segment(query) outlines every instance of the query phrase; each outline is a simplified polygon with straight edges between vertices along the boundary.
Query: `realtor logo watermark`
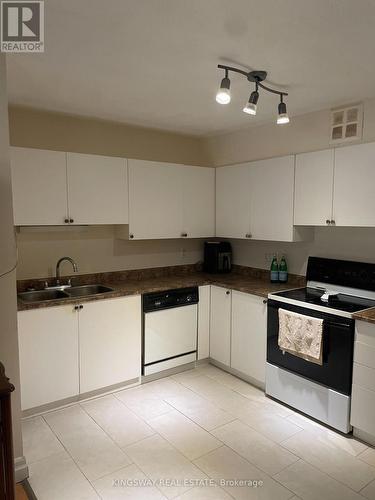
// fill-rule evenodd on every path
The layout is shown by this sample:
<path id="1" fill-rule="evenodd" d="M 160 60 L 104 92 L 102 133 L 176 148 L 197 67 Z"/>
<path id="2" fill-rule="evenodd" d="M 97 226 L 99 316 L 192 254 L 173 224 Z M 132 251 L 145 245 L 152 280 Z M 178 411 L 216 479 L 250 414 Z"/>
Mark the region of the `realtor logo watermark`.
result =
<path id="1" fill-rule="evenodd" d="M 26 0 L 22 1 L 8 0 L 9 1 L 1 0 L 1 52 L 20 53 L 37 53 L 44 52 L 44 1 L 38 1 Z"/>

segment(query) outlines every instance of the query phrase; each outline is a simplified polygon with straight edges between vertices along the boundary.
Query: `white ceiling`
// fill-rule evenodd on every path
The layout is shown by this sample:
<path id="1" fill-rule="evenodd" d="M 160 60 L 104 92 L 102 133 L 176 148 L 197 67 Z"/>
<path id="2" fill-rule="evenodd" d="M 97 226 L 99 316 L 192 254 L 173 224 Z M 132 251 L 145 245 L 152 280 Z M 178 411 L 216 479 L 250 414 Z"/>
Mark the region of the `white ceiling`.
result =
<path id="1" fill-rule="evenodd" d="M 375 20 L 375 0 L 49 0 L 45 0 L 46 32 L 44 54 L 15 54 L 8 57 L 9 98 L 11 102 L 45 109 L 90 116 L 197 135 L 213 134 L 274 120 L 278 101 L 277 96 L 261 93 L 257 117 L 246 116 L 241 110 L 252 88 L 245 78 L 235 75 L 232 79 L 232 103 L 226 106 L 217 105 L 214 96 L 223 73 L 215 67 L 219 62 L 241 65 L 246 69 L 263 69 L 269 71 L 268 83 L 289 91 L 288 108 L 290 116 L 356 101 L 375 96 L 374 32 Z"/>

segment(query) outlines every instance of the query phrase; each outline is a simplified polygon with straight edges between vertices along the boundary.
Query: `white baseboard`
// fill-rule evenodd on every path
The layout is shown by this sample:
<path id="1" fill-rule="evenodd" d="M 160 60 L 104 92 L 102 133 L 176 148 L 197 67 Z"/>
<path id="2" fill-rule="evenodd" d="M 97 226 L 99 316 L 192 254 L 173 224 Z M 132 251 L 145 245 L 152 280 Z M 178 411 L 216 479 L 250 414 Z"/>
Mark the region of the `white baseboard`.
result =
<path id="1" fill-rule="evenodd" d="M 29 476 L 29 472 L 25 457 L 23 456 L 21 457 L 17 457 L 14 462 L 15 466 L 15 479 L 16 483 L 18 483 L 28 478 Z"/>

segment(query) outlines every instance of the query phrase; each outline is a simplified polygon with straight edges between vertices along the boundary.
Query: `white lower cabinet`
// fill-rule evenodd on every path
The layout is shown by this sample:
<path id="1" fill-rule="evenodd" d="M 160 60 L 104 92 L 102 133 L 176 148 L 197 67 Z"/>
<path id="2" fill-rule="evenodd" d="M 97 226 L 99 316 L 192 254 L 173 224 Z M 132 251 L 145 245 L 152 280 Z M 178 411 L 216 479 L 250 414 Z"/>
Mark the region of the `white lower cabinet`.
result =
<path id="1" fill-rule="evenodd" d="M 267 301 L 261 297 L 211 285 L 210 346 L 210 358 L 224 365 L 231 371 L 239 376 L 243 375 L 259 386 L 264 386 L 265 380 L 266 349 L 267 333 Z"/>
<path id="2" fill-rule="evenodd" d="M 198 360 L 205 359 L 209 357 L 210 353 L 210 309 L 211 289 L 210 285 L 199 286 L 198 320 Z"/>
<path id="3" fill-rule="evenodd" d="M 360 433 L 366 433 L 366 441 L 368 440 L 375 444 L 375 363 L 374 359 L 375 351 L 375 324 L 360 321 L 356 321 L 356 327 L 354 353 L 353 379 L 350 422 L 354 429 L 354 434 L 364 438 Z"/>
<path id="4" fill-rule="evenodd" d="M 266 345 L 267 335 L 267 307 L 265 298 L 240 292 L 232 291 L 232 298 L 231 359 L 231 368 L 244 374 L 260 384 L 265 384 Z"/>
<path id="5" fill-rule="evenodd" d="M 140 376 L 141 362 L 141 296 L 132 296 L 93 302 L 85 303 L 79 313 L 79 342 L 80 364 L 80 392 L 84 393 L 117 384 Z"/>
<path id="6" fill-rule="evenodd" d="M 81 309 L 75 309 L 75 305 L 60 306 L 18 312 L 18 325 L 21 385 L 21 407 L 25 410 L 70 398 L 87 392 L 103 388 L 139 377 L 141 368 L 141 296 L 130 296 L 84 303 Z"/>
<path id="7" fill-rule="evenodd" d="M 18 312 L 18 326 L 21 388 L 21 405 L 23 410 L 47 404 L 58 400 L 62 400 L 79 394 L 78 345 L 78 329 L 77 314 L 72 305 L 69 305 Z"/>
<path id="8" fill-rule="evenodd" d="M 210 313 L 211 317 L 210 332 L 210 358 L 219 362 L 230 367 L 231 323 L 231 317 L 232 297 L 231 290 L 215 286 L 211 286 L 211 309 Z"/>

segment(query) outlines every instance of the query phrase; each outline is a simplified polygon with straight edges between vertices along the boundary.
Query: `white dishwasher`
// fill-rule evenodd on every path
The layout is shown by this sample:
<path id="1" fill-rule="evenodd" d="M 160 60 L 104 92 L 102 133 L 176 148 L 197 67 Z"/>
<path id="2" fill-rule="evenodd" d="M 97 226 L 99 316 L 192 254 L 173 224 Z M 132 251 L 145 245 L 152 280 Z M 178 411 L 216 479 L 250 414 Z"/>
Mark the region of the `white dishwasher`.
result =
<path id="1" fill-rule="evenodd" d="M 195 361 L 197 356 L 197 334 L 199 293 L 197 287 L 186 288 L 146 294 L 143 295 L 143 331 L 142 366 L 142 375 L 147 376 L 171 368 Z"/>

